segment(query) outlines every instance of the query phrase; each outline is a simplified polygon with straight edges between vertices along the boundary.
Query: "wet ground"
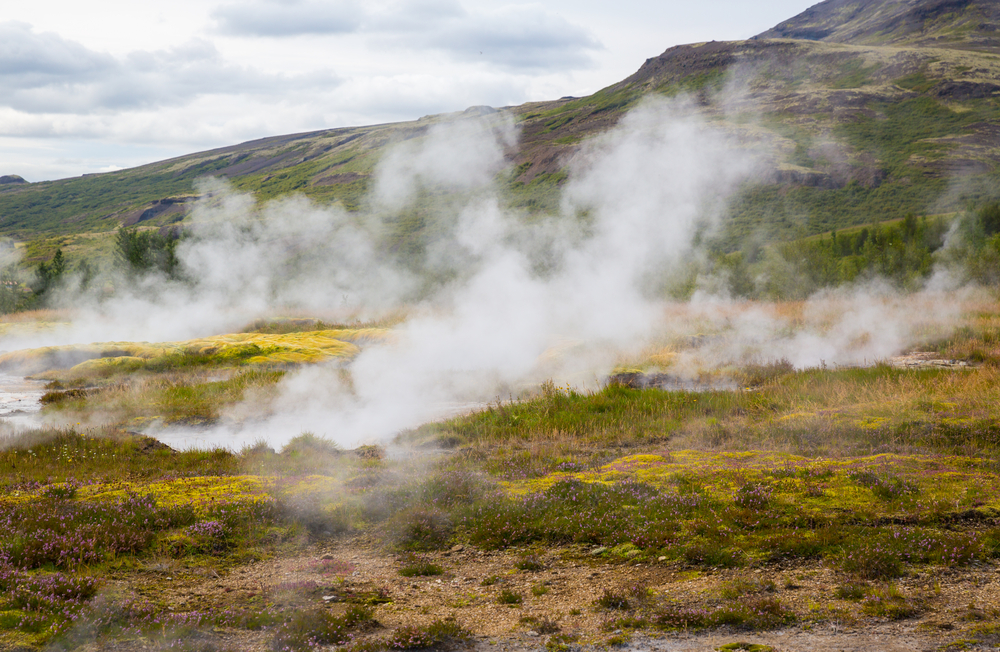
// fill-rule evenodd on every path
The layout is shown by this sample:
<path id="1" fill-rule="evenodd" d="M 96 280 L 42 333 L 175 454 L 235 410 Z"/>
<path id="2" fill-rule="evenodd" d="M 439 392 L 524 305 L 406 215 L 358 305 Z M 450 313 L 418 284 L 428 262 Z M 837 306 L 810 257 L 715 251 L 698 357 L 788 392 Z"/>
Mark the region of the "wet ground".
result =
<path id="1" fill-rule="evenodd" d="M 20 376 L 0 375 L 0 418 L 24 418 L 38 413 L 41 408 L 40 399 L 46 392 L 44 381 L 28 380 Z"/>

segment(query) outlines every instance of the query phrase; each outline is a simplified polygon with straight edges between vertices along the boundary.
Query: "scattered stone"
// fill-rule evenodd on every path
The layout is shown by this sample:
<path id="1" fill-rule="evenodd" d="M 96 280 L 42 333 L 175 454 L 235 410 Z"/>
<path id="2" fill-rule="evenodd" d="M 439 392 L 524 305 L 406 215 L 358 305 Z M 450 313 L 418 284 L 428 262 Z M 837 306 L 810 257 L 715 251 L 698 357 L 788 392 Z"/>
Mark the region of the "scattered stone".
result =
<path id="1" fill-rule="evenodd" d="M 631 550 L 626 553 L 626 558 L 634 558 L 641 555 L 643 551 L 639 550 Z"/>
<path id="2" fill-rule="evenodd" d="M 464 549 L 464 545 L 460 544 L 455 544 L 450 550 L 450 552 L 462 552 Z"/>
<path id="3" fill-rule="evenodd" d="M 332 554 L 328 553 L 323 555 L 320 558 L 321 561 L 330 561 L 335 560 L 335 556 Z"/>
<path id="4" fill-rule="evenodd" d="M 607 547 L 602 546 L 595 549 L 590 553 L 591 555 L 596 556 L 603 554 L 608 551 Z"/>
<path id="5" fill-rule="evenodd" d="M 322 596 L 322 600 L 326 602 L 332 601 L 336 601 L 338 596 L 334 595 L 329 595 L 327 596 Z"/>
<path id="6" fill-rule="evenodd" d="M 667 560 L 667 557 L 665 556 L 660 556 L 659 558 L 658 556 L 658 561 L 663 562 Z"/>
<path id="7" fill-rule="evenodd" d="M 539 636 L 538 632 L 537 632 L 533 630 L 527 630 L 529 631 L 525 632 L 527 636 L 531 637 L 535 637 Z"/>

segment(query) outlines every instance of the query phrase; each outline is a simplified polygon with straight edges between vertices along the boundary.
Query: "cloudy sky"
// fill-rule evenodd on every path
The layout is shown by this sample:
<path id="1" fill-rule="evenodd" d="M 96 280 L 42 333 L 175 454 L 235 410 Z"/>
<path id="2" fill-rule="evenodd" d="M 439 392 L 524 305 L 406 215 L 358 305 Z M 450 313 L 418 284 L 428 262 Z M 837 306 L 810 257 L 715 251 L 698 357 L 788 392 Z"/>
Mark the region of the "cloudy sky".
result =
<path id="1" fill-rule="evenodd" d="M 126 167 L 265 136 L 343 126 L 405 120 L 480 104 L 499 106 L 590 93 L 630 75 L 647 59 L 679 43 L 748 38 L 813 5 L 814 0 L 772 0 L 766 4 L 739 0 L 550 0 L 544 3 L 467 0 L 179 0 L 168 2 L 143 0 L 36 0 L 7 4 L 0 13 L 0 174 L 18 174 L 32 182 Z"/>

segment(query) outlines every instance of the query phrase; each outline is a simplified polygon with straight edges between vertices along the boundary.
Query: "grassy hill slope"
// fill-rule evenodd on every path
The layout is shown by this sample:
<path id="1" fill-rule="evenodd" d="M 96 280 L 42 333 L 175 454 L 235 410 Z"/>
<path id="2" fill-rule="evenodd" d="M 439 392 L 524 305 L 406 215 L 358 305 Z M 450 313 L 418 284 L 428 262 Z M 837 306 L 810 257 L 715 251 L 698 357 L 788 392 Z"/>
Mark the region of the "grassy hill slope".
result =
<path id="1" fill-rule="evenodd" d="M 751 40 L 676 46 L 646 61 L 633 76 L 588 96 L 504 108 L 521 127 L 521 139 L 509 154 L 509 172 L 501 176 L 509 203 L 535 212 L 554 209 L 558 186 L 566 180 L 566 164 L 587 140 L 609 129 L 644 97 L 692 95 L 698 110 L 757 149 L 762 144 L 773 153 L 731 206 L 731 219 L 717 246 L 732 251 L 752 233 L 758 240 L 788 239 L 915 213 L 952 211 L 1000 196 L 1000 59 L 981 35 L 991 33 L 994 10 L 986 3 L 882 0 L 849 3 L 829 0 Z M 269 138 L 121 171 L 41 183 L 0 185 L 0 233 L 21 240 L 112 230 L 120 224 L 162 225 L 183 220 L 194 200 L 197 178 L 217 175 L 264 200 L 300 192 L 320 203 L 340 202 L 349 209 L 361 209 L 374 167 L 388 144 L 421 137 L 432 124 L 474 117 L 489 109 L 474 107 L 464 112 L 427 117 L 412 122 L 330 130 Z M 428 220 L 413 220 L 408 229 L 426 228 Z M 34 249 L 41 258 L 51 246 Z M 803 36 L 821 40 L 790 39 L 785 36 Z"/>

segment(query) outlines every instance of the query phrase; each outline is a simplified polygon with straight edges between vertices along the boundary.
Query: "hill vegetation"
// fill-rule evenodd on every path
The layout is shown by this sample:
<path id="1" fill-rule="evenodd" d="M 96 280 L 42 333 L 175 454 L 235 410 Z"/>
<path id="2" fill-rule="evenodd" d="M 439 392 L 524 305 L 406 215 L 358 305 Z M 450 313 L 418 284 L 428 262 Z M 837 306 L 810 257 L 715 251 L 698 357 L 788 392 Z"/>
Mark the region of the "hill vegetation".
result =
<path id="1" fill-rule="evenodd" d="M 696 110 L 755 149 L 771 152 L 730 206 L 727 222 L 713 245 L 719 252 L 733 252 L 750 239 L 775 242 L 906 217 L 976 209 L 1000 198 L 1000 95 L 1000 61 L 992 41 L 997 10 L 986 2 L 902 2 L 829 0 L 751 40 L 681 45 L 647 60 L 635 74 L 590 96 L 501 108 L 520 128 L 520 142 L 507 152 L 509 168 L 497 177 L 506 204 L 538 214 L 555 211 L 569 161 L 590 140 L 617 124 L 623 115 L 647 96 L 691 96 Z M 280 136 L 195 154 L 122 171 L 42 183 L 0 184 L 0 233 L 33 245 L 26 250 L 28 265 L 48 260 L 59 246 L 79 246 L 78 258 L 94 255 L 95 234 L 114 232 L 120 225 L 159 228 L 187 220 L 200 191 L 196 180 L 216 175 L 263 201 L 300 193 L 321 204 L 339 203 L 350 210 L 363 210 L 375 167 L 389 145 L 423 137 L 432 125 L 477 118 L 494 110 L 475 106 L 463 113 L 429 116 L 412 122 Z M 418 213 L 390 221 L 398 242 L 420 241 L 422 230 L 434 230 L 435 215 Z"/>

